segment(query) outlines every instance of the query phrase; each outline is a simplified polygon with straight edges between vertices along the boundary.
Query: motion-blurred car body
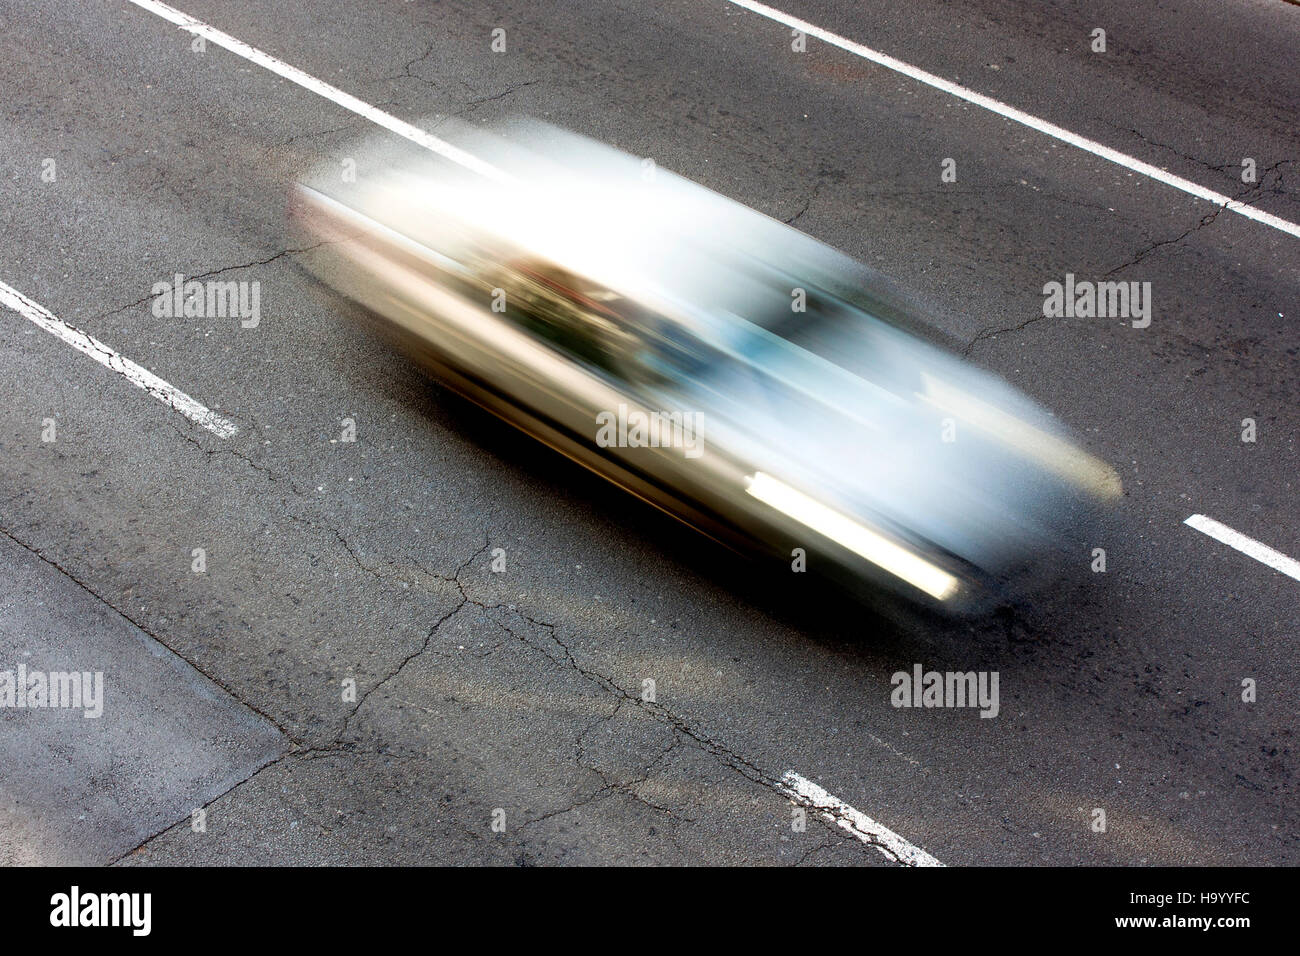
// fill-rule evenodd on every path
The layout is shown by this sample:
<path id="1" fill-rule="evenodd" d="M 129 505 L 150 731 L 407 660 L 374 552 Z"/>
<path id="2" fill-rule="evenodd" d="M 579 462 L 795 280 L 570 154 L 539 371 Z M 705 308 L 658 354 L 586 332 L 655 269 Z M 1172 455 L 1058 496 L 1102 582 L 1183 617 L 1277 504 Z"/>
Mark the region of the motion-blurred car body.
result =
<path id="1" fill-rule="evenodd" d="M 1043 411 L 1004 383 L 929 341 L 914 310 L 883 278 L 804 234 L 635 157 L 541 124 L 515 124 L 493 131 L 463 128 L 449 137 L 472 164 L 382 150 L 359 154 L 354 182 L 330 165 L 297 186 L 292 214 L 320 245 L 308 264 L 326 283 L 378 314 L 447 383 L 503 418 L 667 512 L 736 548 L 895 590 L 917 601 L 947 609 L 973 609 L 1005 594 L 1027 567 L 1068 539 L 1094 507 L 1121 492 L 1115 472 L 1071 444 Z"/>

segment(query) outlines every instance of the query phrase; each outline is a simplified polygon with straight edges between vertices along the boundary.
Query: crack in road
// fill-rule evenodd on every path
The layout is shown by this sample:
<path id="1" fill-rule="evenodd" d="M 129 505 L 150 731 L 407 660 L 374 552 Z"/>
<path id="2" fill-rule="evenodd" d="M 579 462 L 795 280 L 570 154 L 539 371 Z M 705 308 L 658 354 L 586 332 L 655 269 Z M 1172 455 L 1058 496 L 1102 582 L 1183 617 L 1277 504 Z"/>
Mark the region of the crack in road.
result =
<path id="1" fill-rule="evenodd" d="M 1220 164 L 1214 164 L 1185 152 L 1172 145 L 1154 139 L 1135 128 L 1112 123 L 1103 118 L 1099 118 L 1101 122 L 1120 132 L 1130 133 L 1146 144 L 1172 153 L 1185 161 L 1214 172 L 1225 172 L 1230 169 L 1238 171 L 1242 169 L 1241 160 L 1227 162 Z M 1276 170 L 1283 165 L 1300 162 L 1295 159 L 1284 159 L 1267 167 L 1266 171 Z M 1279 173 L 1278 186 L 1282 185 L 1283 181 Z M 1262 173 L 1260 179 L 1262 184 Z"/>
<path id="2" fill-rule="evenodd" d="M 1102 278 L 1107 278 L 1124 269 L 1136 265 L 1158 249 L 1180 243 L 1189 236 L 1214 223 L 1222 213 L 1228 210 L 1228 205 L 1220 205 L 1205 215 L 1195 224 L 1174 238 L 1158 241 L 1135 253 L 1132 258 L 1102 274 Z M 1256 182 L 1239 191 L 1231 197 L 1233 202 L 1239 202 L 1248 205 L 1254 205 L 1246 198 L 1264 190 L 1267 176 L 1293 160 L 1282 160 L 1263 169 Z"/>
<path id="3" fill-rule="evenodd" d="M 1015 326 L 1000 328 L 992 326 L 979 331 L 963 349 L 961 354 L 963 358 L 968 358 L 976 345 L 980 342 L 1010 332 L 1018 331 L 1047 317 L 1043 315 L 1036 315 Z"/>
<path id="4" fill-rule="evenodd" d="M 1139 250 L 1128 260 L 1102 273 L 1100 278 L 1108 279 L 1117 273 L 1140 263 L 1158 249 L 1179 244 L 1189 237 L 1215 222 L 1221 214 L 1228 210 L 1228 205 L 1220 205 L 1200 218 L 1197 223 L 1173 238 L 1156 241 Z M 962 358 L 969 358 L 975 346 L 979 343 L 1006 333 L 1019 331 L 1047 317 L 1043 315 L 1034 315 L 1020 324 L 1006 327 L 990 326 L 978 331 L 962 350 Z M 1296 160 L 1285 159 L 1266 167 L 1260 172 L 1258 181 L 1241 190 L 1232 197 L 1232 201 L 1253 205 L 1246 199 L 1265 190 L 1269 174 L 1276 174 L 1280 183 L 1281 179 L 1280 168 Z"/>
<path id="5" fill-rule="evenodd" d="M 846 176 L 844 172 L 822 164 L 817 173 L 810 194 L 799 210 L 788 218 L 782 220 L 784 224 L 791 226 L 806 214 L 827 184 L 837 184 L 845 182 Z"/>
<path id="6" fill-rule="evenodd" d="M 441 616 L 428 630 L 420 647 L 403 658 L 396 667 L 359 697 L 356 705 L 344 721 L 342 729 L 335 739 L 339 743 L 347 733 L 352 720 L 373 693 L 398 676 L 409 663 L 428 649 L 434 636 L 443 625 L 469 604 L 478 604 L 467 595 L 459 577 L 475 560 L 487 551 L 490 545 L 490 536 L 485 532 L 485 539 L 482 547 L 455 569 L 451 576 L 434 575 L 454 585 L 460 593 L 460 601 L 452 609 Z"/>
<path id="7" fill-rule="evenodd" d="M 412 79 L 425 84 L 436 90 L 440 91 L 437 85 L 431 80 L 413 72 L 412 67 L 428 59 L 432 55 L 434 43 L 428 41 L 422 54 L 412 59 L 405 64 L 401 73 L 381 77 L 381 81 L 391 81 L 403 79 Z"/>
<path id="8" fill-rule="evenodd" d="M 436 130 L 450 118 L 462 118 L 477 107 L 486 103 L 502 99 L 524 88 L 541 82 L 541 80 L 529 80 L 511 87 L 504 91 L 475 99 L 464 104 L 453 111 L 441 117 L 429 130 Z"/>
<path id="9" fill-rule="evenodd" d="M 557 635 L 557 625 L 534 618 L 513 607 L 515 614 L 537 627 L 546 630 L 554 644 L 563 651 L 563 660 L 517 634 L 508 626 L 498 621 L 504 629 L 522 643 L 544 653 L 556 663 L 567 666 L 596 686 L 644 711 L 657 720 L 673 729 L 685 743 L 692 744 L 724 766 L 787 802 L 791 802 L 780 777 L 770 774 L 727 746 L 690 726 L 688 722 L 657 701 L 649 701 L 620 687 L 612 678 L 579 664 L 571 649 Z M 870 836 L 861 841 L 861 845 L 874 847 L 888 853 L 890 849 Z M 826 823 L 828 830 L 832 824 Z"/>
<path id="10" fill-rule="evenodd" d="M 185 283 L 197 281 L 230 272 L 266 265 L 288 255 L 312 251 L 322 246 L 336 244 L 347 239 L 340 240 L 324 240 L 305 247 L 284 249 L 265 259 L 223 267 L 203 273 L 185 277 Z M 158 294 L 152 293 L 126 305 L 93 315 L 89 321 L 100 321 L 123 312 L 140 306 L 156 298 Z"/>
<path id="11" fill-rule="evenodd" d="M 366 125 L 370 121 L 360 118 L 352 122 L 325 130 L 311 131 L 296 134 L 277 144 L 273 148 L 284 148 L 302 140 L 314 138 L 331 134 L 355 130 Z M 386 101 L 376 102 L 371 105 L 377 108 L 399 105 L 395 99 Z"/>
<path id="12" fill-rule="evenodd" d="M 436 634 L 465 608 L 472 605 L 483 611 L 494 623 L 523 646 L 543 654 L 557 666 L 567 668 L 616 699 L 615 709 L 582 732 L 577 742 L 578 754 L 582 754 L 582 739 L 590 729 L 614 719 L 626 703 L 634 706 L 672 730 L 675 739 L 646 766 L 639 777 L 624 781 L 611 781 L 597 767 L 578 761 L 578 765 L 597 774 L 604 784 L 569 806 L 534 817 L 519 825 L 522 829 L 620 793 L 675 821 L 694 822 L 691 818 L 646 799 L 636 790 L 653 776 L 652 772 L 677 745 L 691 744 L 728 769 L 739 774 L 786 802 L 792 802 L 779 776 L 767 772 L 732 749 L 696 729 L 664 705 L 626 690 L 611 678 L 580 663 L 570 647 L 559 637 L 557 625 L 532 616 L 511 603 L 490 604 L 473 597 L 460 577 L 490 546 L 490 536 L 485 535 L 485 543 L 449 576 L 421 570 L 456 587 L 461 599 L 432 624 L 418 647 L 404 657 L 360 697 L 333 741 L 323 746 L 303 747 L 295 740 L 295 748 L 281 758 L 330 753 L 366 754 L 420 759 L 422 755 L 405 753 L 387 748 L 364 748 L 356 739 L 346 739 L 356 716 L 374 693 L 397 677 L 410 663 L 428 651 Z M 500 618 L 502 613 L 514 615 L 550 637 L 551 646 L 541 645 L 523 635 Z M 889 848 L 871 837 L 854 842 L 889 853 Z M 359 566 L 380 578 L 382 574 L 356 560 Z M 819 821 L 832 833 L 835 825 L 818 817 Z"/>

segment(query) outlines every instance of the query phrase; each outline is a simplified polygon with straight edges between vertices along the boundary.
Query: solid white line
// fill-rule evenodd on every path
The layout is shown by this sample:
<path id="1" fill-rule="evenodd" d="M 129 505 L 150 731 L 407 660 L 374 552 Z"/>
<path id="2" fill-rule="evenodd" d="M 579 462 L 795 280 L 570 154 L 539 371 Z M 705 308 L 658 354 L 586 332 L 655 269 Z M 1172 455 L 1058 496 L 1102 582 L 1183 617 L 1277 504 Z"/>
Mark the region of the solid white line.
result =
<path id="1" fill-rule="evenodd" d="M 1300 226 L 1192 182 L 984 95 L 925 71 L 885 54 L 753 0 L 726 0 L 728 2 L 916 80 L 1056 139 L 1196 197 L 1216 204 L 1245 217 L 1300 238 Z"/>
<path id="2" fill-rule="evenodd" d="M 215 413 L 189 396 L 152 373 L 119 354 L 95 338 L 63 322 L 45 309 L 5 283 L 0 282 L 0 303 L 24 316 L 34 323 L 123 377 L 198 424 L 224 439 L 233 436 L 239 430 L 235 424 Z"/>
<path id="3" fill-rule="evenodd" d="M 939 867 L 944 865 L 936 858 L 832 795 L 823 788 L 790 770 L 782 778 L 783 788 L 794 802 L 817 811 L 829 821 L 833 822 L 868 844 L 876 847 L 883 855 L 904 865 L 916 867 Z"/>
<path id="4" fill-rule="evenodd" d="M 1300 580 L 1300 562 L 1293 559 L 1215 520 L 1200 514 L 1195 514 L 1184 520 L 1185 524 L 1215 539 L 1294 579 Z"/>
<path id="5" fill-rule="evenodd" d="M 155 0 L 129 0 L 134 4 L 171 22 L 187 32 L 199 36 L 273 72 L 427 149 L 482 175 L 502 181 L 511 179 L 508 175 L 448 142 L 430 134 L 223 32 L 181 11 Z"/>

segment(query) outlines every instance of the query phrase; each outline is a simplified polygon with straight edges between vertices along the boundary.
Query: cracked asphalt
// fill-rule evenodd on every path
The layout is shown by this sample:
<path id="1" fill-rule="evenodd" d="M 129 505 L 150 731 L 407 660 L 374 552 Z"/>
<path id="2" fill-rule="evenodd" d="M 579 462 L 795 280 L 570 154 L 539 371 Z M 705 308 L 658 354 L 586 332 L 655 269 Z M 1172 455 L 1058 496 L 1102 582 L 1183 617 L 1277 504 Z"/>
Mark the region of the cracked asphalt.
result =
<path id="1" fill-rule="evenodd" d="M 178 8 L 417 126 L 531 114 L 639 154 L 840 248 L 916 291 L 939 335 L 1049 408 L 1125 479 L 1124 505 L 1104 530 L 1105 574 L 1083 553 L 1037 601 L 963 623 L 887 613 L 752 568 L 454 397 L 364 328 L 360 311 L 319 288 L 285 229 L 284 208 L 294 178 L 374 132 L 369 122 L 212 44 L 196 52 L 188 35 L 125 0 L 0 0 L 1 280 L 238 424 L 238 435 L 218 439 L 9 310 L 1 312 L 0 563 L 12 583 L 34 575 L 190 669 L 193 683 L 227 698 L 207 729 L 180 720 L 149 812 L 122 803 L 90 860 L 124 864 L 892 864 L 889 854 L 813 814 L 798 832 L 782 775 L 799 773 L 948 864 L 1300 864 L 1296 761 L 1298 583 L 1182 525 L 1199 512 L 1298 557 L 1300 240 L 1113 165 L 814 40 L 792 53 L 789 30 L 721 0 L 497 2 L 175 0 Z M 1103 2 L 786 0 L 781 9 L 1280 217 L 1300 222 L 1299 80 L 1300 7 L 1270 0 L 1172 0 L 1155 8 Z M 1152 283 L 1153 323 L 1042 318 L 1043 285 L 1069 274 Z M 1000 672 L 1001 714 L 892 708 L 890 675 L 920 662 L 926 669 Z M 154 317 L 151 287 L 178 274 L 260 282 L 261 322 Z M 67 858 L 57 813 L 85 813 L 112 774 L 69 788 L 42 824 L 45 841 L 0 858 L 40 863 Z M 32 723 L 4 714 L 0 762 L 23 758 L 24 773 L 79 774 L 30 759 Z M 89 631 L 64 618 L 30 626 L 33 647 L 75 648 Z M 186 751 L 227 754 L 236 779 L 183 773 Z M 106 687 L 148 688 L 127 658 L 105 664 Z M 158 687 L 159 727 L 184 695 Z M 186 798 L 206 811 L 201 832 L 179 808 Z M 1108 53 L 1089 50 L 1093 28 L 1107 30 Z M 507 52 L 490 52 L 493 29 L 506 29 Z M 1242 679 L 1258 681 L 1258 700 L 1241 701 Z M 956 159 L 957 182 L 940 181 L 943 159 Z M 1257 442 L 1240 441 L 1244 418 L 1257 421 Z"/>

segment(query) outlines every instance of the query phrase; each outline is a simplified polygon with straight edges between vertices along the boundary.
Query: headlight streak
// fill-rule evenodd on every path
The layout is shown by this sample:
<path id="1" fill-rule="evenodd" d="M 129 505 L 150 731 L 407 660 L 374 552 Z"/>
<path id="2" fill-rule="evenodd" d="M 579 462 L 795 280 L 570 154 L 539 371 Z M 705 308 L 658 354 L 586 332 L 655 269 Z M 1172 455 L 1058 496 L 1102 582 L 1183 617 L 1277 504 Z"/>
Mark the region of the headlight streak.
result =
<path id="1" fill-rule="evenodd" d="M 913 552 L 873 531 L 851 518 L 819 502 L 805 494 L 760 471 L 749 480 L 747 493 L 819 533 L 938 600 L 945 601 L 954 596 L 959 586 L 958 579 Z"/>

